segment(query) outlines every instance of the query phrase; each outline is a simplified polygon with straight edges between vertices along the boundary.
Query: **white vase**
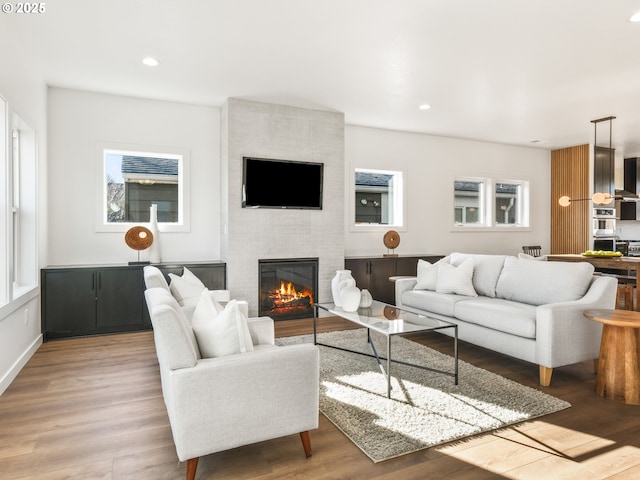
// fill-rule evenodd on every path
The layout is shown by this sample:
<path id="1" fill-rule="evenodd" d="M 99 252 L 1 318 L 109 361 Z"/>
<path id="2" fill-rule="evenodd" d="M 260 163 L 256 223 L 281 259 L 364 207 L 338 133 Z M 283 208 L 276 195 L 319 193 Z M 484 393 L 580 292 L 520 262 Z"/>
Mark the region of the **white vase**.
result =
<path id="1" fill-rule="evenodd" d="M 151 264 L 156 264 L 161 262 L 161 257 L 160 238 L 157 220 L 157 204 L 152 204 L 150 207 L 150 214 L 149 229 L 153 236 L 153 241 L 149 249 L 149 260 Z"/>
<path id="2" fill-rule="evenodd" d="M 372 300 L 373 302 L 372 296 L 368 290 L 364 288 L 361 292 L 361 295 L 359 307 L 364 308 L 370 307 L 372 304 Z"/>
<path id="3" fill-rule="evenodd" d="M 359 289 L 355 285 L 348 286 L 341 291 L 342 309 L 346 312 L 353 312 L 357 311 L 360 303 L 361 297 L 361 293 Z"/>
<path id="4" fill-rule="evenodd" d="M 333 303 L 337 306 L 342 306 L 341 296 L 340 294 L 341 282 L 349 279 L 353 280 L 350 270 L 337 270 L 336 274 L 332 280 L 331 285 L 332 295 L 333 299 Z M 354 284 L 355 286 L 355 279 Z"/>

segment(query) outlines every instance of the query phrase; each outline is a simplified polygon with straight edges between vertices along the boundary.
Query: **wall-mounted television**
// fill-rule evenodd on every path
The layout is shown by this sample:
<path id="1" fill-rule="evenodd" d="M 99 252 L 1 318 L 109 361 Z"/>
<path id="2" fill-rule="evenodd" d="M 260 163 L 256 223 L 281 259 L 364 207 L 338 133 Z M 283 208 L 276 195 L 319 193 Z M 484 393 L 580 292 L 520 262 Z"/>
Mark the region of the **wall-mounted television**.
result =
<path id="1" fill-rule="evenodd" d="M 323 185 L 323 163 L 308 162 L 247 157 L 243 157 L 242 208 L 309 209 L 322 209 Z"/>

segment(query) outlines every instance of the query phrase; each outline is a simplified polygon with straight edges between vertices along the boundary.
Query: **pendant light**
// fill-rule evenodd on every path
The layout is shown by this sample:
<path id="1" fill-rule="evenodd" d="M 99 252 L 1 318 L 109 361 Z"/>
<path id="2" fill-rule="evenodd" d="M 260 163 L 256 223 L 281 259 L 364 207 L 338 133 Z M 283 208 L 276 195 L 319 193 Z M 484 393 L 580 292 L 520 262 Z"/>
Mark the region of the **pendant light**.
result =
<path id="1" fill-rule="evenodd" d="M 591 200 L 594 204 L 601 205 L 606 205 L 612 203 L 616 197 L 610 193 L 595 192 L 591 198 L 572 199 L 568 196 L 563 196 L 559 198 L 558 202 L 561 207 L 568 207 L 572 202 L 585 201 Z M 612 120 L 616 118 L 615 116 L 609 116 L 593 120 L 590 121 L 594 124 L 594 157 L 595 159 L 597 144 L 597 123 L 608 121 L 609 123 L 609 150 L 608 148 L 611 164 L 614 160 L 614 155 L 612 147 Z"/>

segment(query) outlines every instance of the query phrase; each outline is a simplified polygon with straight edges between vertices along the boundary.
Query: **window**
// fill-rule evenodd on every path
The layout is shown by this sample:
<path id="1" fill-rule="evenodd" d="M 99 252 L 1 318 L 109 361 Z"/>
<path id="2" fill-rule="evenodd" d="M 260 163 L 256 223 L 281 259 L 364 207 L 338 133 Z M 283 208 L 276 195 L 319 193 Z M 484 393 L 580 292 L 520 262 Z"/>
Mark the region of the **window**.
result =
<path id="1" fill-rule="evenodd" d="M 37 199 L 37 177 L 36 134 L 18 115 L 14 114 L 11 117 L 11 125 L 4 124 L 3 133 L 4 141 L 9 140 L 8 158 L 5 159 L 7 175 L 7 182 L 3 187 L 7 193 L 8 204 L 3 206 L 3 215 L 7 215 L 7 234 L 1 241 L 7 254 L 6 277 L 2 278 L 3 292 L 0 298 L 4 303 L 15 299 L 37 285 L 37 234 L 36 221 Z"/>
<path id="2" fill-rule="evenodd" d="M 13 270 L 11 279 L 14 285 L 19 285 L 20 275 L 19 276 L 20 254 L 20 161 L 20 133 L 15 127 L 12 131 L 12 158 L 11 162 L 12 166 L 12 206 L 11 210 L 12 214 L 12 230 L 13 234 L 12 243 L 12 251 L 13 249 L 12 262 Z"/>
<path id="3" fill-rule="evenodd" d="M 132 155 L 125 152 L 111 151 L 105 151 L 107 194 L 105 215 L 108 223 L 119 222 L 148 222 L 150 207 L 153 203 L 158 205 L 158 221 L 178 223 L 178 192 L 179 158 L 155 157 L 140 155 Z"/>
<path id="4" fill-rule="evenodd" d="M 454 182 L 454 223 L 456 227 L 484 227 L 493 228 L 504 227 L 509 228 L 529 226 L 529 185 L 527 181 L 513 180 L 495 180 L 488 178 L 456 178 Z"/>
<path id="5" fill-rule="evenodd" d="M 527 213 L 525 210 L 525 199 L 528 198 L 527 190 L 528 190 L 526 182 L 514 181 L 498 181 L 495 185 L 495 225 L 506 226 L 510 225 L 517 226 L 523 226 L 527 222 Z"/>
<path id="6" fill-rule="evenodd" d="M 356 168 L 354 172 L 354 197 L 353 222 L 356 228 L 371 226 L 373 227 L 382 226 L 387 227 L 391 226 L 404 227 L 404 210 L 403 171 L 397 171 Z"/>
<path id="7" fill-rule="evenodd" d="M 3 173 L 0 183 L 0 225 L 4 226 L 9 224 L 7 216 L 9 207 L 7 203 L 7 192 L 10 186 L 8 171 L 10 171 L 6 147 L 8 138 L 7 105 L 5 101 L 0 96 L 0 164 Z M 9 260 L 7 255 L 9 242 L 8 233 L 0 235 L 0 305 L 7 303 L 9 296 L 10 277 Z M 4 228 L 0 231 L 6 231 Z"/>
<path id="8" fill-rule="evenodd" d="M 484 225 L 485 219 L 485 204 L 486 180 L 466 179 L 454 180 L 454 220 L 457 225 Z"/>
<path id="9" fill-rule="evenodd" d="M 159 228 L 163 231 L 188 231 L 188 195 L 184 195 L 188 188 L 188 152 L 178 149 L 150 149 L 145 151 L 101 145 L 99 149 L 100 159 L 100 174 L 98 191 L 100 192 L 98 219 L 96 227 L 98 231 L 125 231 L 133 225 L 148 222 L 151 204 L 157 204 Z"/>

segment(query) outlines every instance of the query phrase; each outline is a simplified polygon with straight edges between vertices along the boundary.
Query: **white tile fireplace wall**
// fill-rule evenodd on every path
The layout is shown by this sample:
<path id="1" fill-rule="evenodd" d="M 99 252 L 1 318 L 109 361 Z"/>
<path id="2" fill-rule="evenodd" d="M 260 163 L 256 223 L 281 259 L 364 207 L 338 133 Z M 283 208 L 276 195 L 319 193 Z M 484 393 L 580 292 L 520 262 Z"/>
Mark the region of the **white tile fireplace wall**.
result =
<path id="1" fill-rule="evenodd" d="M 315 257 L 319 258 L 318 279 L 318 302 L 331 301 L 330 282 L 336 270 L 344 267 L 344 115 L 339 112 L 323 111 L 230 98 L 221 109 L 221 206 L 222 212 L 221 257 L 227 264 L 227 285 L 233 297 L 248 301 L 250 316 L 258 315 L 258 259 Z M 318 162 L 324 162 L 323 209 L 317 210 L 242 209 L 241 202 L 243 156 Z"/>

